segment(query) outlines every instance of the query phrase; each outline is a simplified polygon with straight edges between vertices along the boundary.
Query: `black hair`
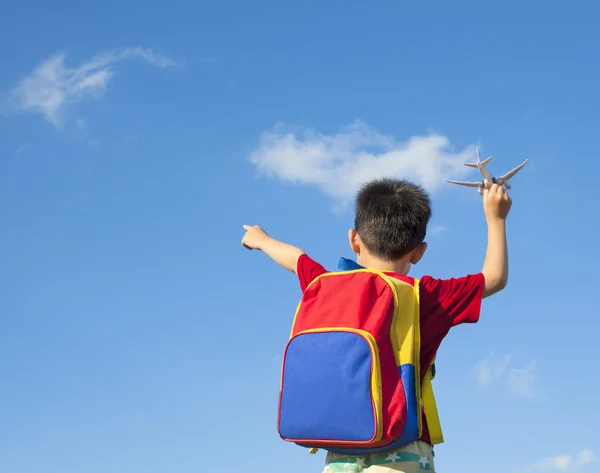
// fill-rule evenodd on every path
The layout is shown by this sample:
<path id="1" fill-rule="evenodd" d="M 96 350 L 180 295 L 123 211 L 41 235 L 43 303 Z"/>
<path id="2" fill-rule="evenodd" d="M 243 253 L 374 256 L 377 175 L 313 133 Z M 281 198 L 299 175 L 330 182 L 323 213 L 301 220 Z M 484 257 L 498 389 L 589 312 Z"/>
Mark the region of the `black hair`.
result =
<path id="1" fill-rule="evenodd" d="M 386 261 L 393 261 L 399 259 L 424 241 L 428 223 L 431 217 L 431 204 L 429 196 L 423 188 L 406 180 L 385 178 L 371 181 L 365 184 L 360 190 L 356 199 L 355 229 L 366 248 L 373 255 Z"/>

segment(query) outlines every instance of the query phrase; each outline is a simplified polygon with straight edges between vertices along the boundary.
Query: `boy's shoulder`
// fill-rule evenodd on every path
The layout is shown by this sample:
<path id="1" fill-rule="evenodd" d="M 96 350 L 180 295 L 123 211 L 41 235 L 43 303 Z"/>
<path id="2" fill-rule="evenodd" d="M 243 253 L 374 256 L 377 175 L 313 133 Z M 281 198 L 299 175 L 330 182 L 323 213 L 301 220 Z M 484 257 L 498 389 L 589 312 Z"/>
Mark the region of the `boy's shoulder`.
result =
<path id="1" fill-rule="evenodd" d="M 419 277 L 415 277 L 393 272 L 386 271 L 387 275 L 411 284 L 418 280 L 420 289 L 424 289 L 426 295 L 446 296 L 451 293 L 456 292 L 463 292 L 474 287 L 482 290 L 485 283 L 484 277 L 481 272 L 466 275 L 458 277 L 440 278 L 429 275 L 424 275 Z M 303 291 L 312 280 L 323 274 L 331 272 L 325 268 L 322 264 L 316 261 L 304 252 L 298 259 L 296 272 L 300 280 Z M 366 269 L 352 260 L 341 258 L 338 265 L 338 271 L 348 271 L 362 269 Z"/>
<path id="2" fill-rule="evenodd" d="M 404 281 L 410 284 L 414 284 L 415 278 L 419 280 L 419 295 L 422 319 L 428 319 L 437 320 L 436 325 L 447 328 L 464 323 L 473 323 L 478 322 L 485 283 L 485 279 L 482 273 L 468 274 L 460 277 L 442 278 L 437 278 L 427 275 L 416 278 L 409 276 L 396 273 L 388 273 L 393 277 Z M 307 255 L 303 253 L 298 259 L 296 272 L 303 292 L 312 281 L 323 274 L 330 272 L 322 265 Z M 342 258 L 338 270 L 362 269 L 354 261 Z"/>

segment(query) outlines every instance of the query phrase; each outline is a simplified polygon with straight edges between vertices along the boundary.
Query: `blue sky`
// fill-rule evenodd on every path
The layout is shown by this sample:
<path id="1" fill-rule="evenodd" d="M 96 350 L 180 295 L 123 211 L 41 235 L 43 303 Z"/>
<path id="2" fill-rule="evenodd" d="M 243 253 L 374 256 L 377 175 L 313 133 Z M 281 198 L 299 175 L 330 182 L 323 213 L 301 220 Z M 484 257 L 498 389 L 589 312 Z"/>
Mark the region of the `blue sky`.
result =
<path id="1" fill-rule="evenodd" d="M 480 324 L 456 329 L 441 346 L 435 385 L 446 442 L 436 450 L 439 472 L 596 471 L 599 452 L 595 362 L 599 355 L 595 273 L 598 261 L 597 146 L 600 70 L 597 61 L 599 7 L 591 2 L 349 2 L 309 0 L 294 4 L 269 1 L 136 3 L 12 2 L 0 16 L 0 334 L 0 471 L 10 473 L 183 473 L 219 469 L 299 472 L 321 472 L 323 459 L 279 439 L 275 426 L 280 362 L 300 292 L 296 279 L 263 256 L 241 248 L 242 224 L 259 224 L 274 236 L 296 244 L 332 270 L 340 256 L 352 257 L 345 236 L 352 223 L 351 196 L 361 182 L 376 175 L 403 175 L 427 185 L 435 201 L 428 253 L 412 274 L 450 277 L 480 270 L 485 251 L 485 228 L 478 192 L 445 184 L 443 178 L 478 177 L 461 163 L 473 159 L 476 144 L 493 172 L 502 173 L 529 157 L 529 163 L 513 181 L 513 209 L 508 220 L 511 280 L 506 291 L 484 302 Z"/>

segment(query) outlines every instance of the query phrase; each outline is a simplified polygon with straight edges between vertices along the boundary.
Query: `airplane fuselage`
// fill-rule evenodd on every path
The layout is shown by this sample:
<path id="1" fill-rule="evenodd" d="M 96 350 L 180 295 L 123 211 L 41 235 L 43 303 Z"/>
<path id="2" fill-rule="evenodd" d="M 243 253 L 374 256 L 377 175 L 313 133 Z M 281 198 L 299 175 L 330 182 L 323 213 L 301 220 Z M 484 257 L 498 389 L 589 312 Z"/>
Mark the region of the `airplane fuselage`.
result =
<path id="1" fill-rule="evenodd" d="M 511 187 L 508 182 L 501 178 L 498 178 L 493 177 L 489 178 L 485 178 L 482 182 L 481 180 L 481 184 L 478 189 L 480 194 L 482 194 L 484 188 L 489 188 L 493 185 L 491 184 L 496 184 L 500 186 L 504 186 L 507 189 L 511 189 Z"/>

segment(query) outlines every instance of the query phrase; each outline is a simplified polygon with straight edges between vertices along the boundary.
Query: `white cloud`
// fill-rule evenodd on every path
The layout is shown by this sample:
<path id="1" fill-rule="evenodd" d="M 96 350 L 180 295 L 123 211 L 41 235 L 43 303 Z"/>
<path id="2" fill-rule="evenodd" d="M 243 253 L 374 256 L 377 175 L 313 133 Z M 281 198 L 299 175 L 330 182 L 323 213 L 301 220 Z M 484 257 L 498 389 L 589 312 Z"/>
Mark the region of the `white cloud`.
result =
<path id="1" fill-rule="evenodd" d="M 141 59 L 153 66 L 163 68 L 175 65 L 174 61 L 167 57 L 157 55 L 150 50 L 136 47 L 101 53 L 75 67 L 70 67 L 65 64 L 66 53 L 59 53 L 52 55 L 35 68 L 30 74 L 23 78 L 11 92 L 10 101 L 13 108 L 18 111 L 40 113 L 47 120 L 58 128 L 63 124 L 67 107 L 88 98 L 99 98 L 106 91 L 108 84 L 115 74 L 115 64 L 121 61 L 131 59 Z M 76 127 L 80 128 L 86 123 L 77 117 Z"/>
<path id="2" fill-rule="evenodd" d="M 427 233 L 432 236 L 436 236 L 449 230 L 447 226 L 441 225 L 435 225 L 433 226 L 427 230 Z"/>
<path id="3" fill-rule="evenodd" d="M 549 471 L 572 472 L 578 471 L 597 460 L 594 452 L 589 449 L 584 449 L 575 456 L 569 455 L 561 455 L 553 457 L 549 457 L 542 460 L 525 468 L 523 471 Z"/>
<path id="4" fill-rule="evenodd" d="M 481 387 L 487 387 L 494 382 L 502 380 L 507 390 L 514 395 L 521 397 L 537 398 L 541 399 L 541 395 L 534 390 L 534 385 L 537 380 L 536 367 L 535 360 L 523 367 L 511 367 L 512 355 L 506 355 L 501 359 L 492 361 L 493 355 L 476 363 L 470 373 Z"/>
<path id="5" fill-rule="evenodd" d="M 283 357 L 282 356 L 281 354 L 277 354 L 273 356 L 271 360 L 271 365 L 278 370 L 281 370 Z"/>
<path id="6" fill-rule="evenodd" d="M 86 123 L 84 119 L 80 117 L 78 117 L 75 121 L 75 125 L 77 129 L 77 130 L 82 131 L 86 128 Z"/>
<path id="7" fill-rule="evenodd" d="M 136 135 L 125 135 L 119 143 L 120 146 L 127 146 L 136 142 L 140 138 Z"/>
<path id="8" fill-rule="evenodd" d="M 489 386 L 492 382 L 503 376 L 506 372 L 511 359 L 511 355 L 505 355 L 504 358 L 498 361 L 490 361 L 490 357 L 487 358 L 476 363 L 471 372 L 475 377 L 478 384 L 483 387 Z"/>
<path id="9" fill-rule="evenodd" d="M 258 146 L 250 155 L 250 160 L 258 169 L 261 174 L 291 182 L 315 186 L 323 193 L 339 203 L 347 203 L 366 180 L 379 177 L 400 177 L 407 178 L 422 185 L 431 192 L 437 190 L 445 178 L 460 178 L 472 171 L 463 164 L 476 158 L 473 144 L 456 153 L 447 137 L 437 134 L 414 136 L 403 142 L 391 136 L 384 136 L 359 120 L 337 133 L 328 135 L 309 129 L 290 129 L 281 123 L 272 130 L 262 133 Z"/>
<path id="10" fill-rule="evenodd" d="M 27 142 L 18 147 L 15 153 L 18 154 L 20 154 L 32 146 L 32 144 L 31 142 Z"/>
<path id="11" fill-rule="evenodd" d="M 533 386 L 537 378 L 535 371 L 536 367 L 535 360 L 532 363 L 522 368 L 513 368 L 508 371 L 507 389 L 515 395 L 523 397 L 535 397 Z"/>

